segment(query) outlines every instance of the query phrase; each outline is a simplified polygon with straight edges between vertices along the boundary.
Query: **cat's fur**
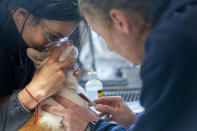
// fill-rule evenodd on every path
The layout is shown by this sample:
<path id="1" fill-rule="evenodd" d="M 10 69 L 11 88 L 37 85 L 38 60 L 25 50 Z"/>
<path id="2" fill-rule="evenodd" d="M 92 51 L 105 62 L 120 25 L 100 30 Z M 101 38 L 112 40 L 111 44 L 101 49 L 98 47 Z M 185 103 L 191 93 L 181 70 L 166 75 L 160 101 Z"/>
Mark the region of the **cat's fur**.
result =
<path id="1" fill-rule="evenodd" d="M 38 125 L 34 125 L 34 116 L 25 124 L 23 128 L 20 129 L 20 131 L 59 131 L 64 130 L 59 126 L 62 119 L 62 118 L 58 116 L 56 116 L 44 111 L 40 108 L 39 109 L 39 120 L 37 124 Z M 87 107 L 87 105 L 78 95 L 73 92 L 72 88 L 79 90 L 82 92 L 84 92 L 84 91 L 79 85 L 78 87 L 78 83 L 76 79 L 73 75 L 73 71 L 71 70 L 70 69 L 67 73 L 67 78 L 65 87 L 60 90 L 57 94 L 65 97 L 78 104 L 79 105 Z M 28 49 L 27 53 L 30 59 L 34 62 L 36 67 L 39 68 L 41 68 L 46 62 L 52 53 L 56 46 L 50 46 L 48 50 L 43 52 L 38 52 L 40 51 L 30 48 Z M 74 48 L 73 46 L 69 46 L 62 54 L 59 59 L 59 61 L 65 61 L 69 57 L 76 58 L 77 56 L 77 52 Z M 44 103 L 45 104 L 55 105 L 62 108 L 65 108 L 56 102 L 51 98 L 49 98 L 42 102 L 41 103 L 41 107 Z"/>

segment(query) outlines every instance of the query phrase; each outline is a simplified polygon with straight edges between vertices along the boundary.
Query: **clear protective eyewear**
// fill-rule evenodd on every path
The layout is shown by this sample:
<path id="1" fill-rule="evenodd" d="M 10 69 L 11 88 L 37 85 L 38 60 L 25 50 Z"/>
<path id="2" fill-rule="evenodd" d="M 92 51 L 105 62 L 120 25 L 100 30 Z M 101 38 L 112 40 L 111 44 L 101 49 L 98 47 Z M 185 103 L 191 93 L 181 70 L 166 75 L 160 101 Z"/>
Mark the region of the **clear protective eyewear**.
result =
<path id="1" fill-rule="evenodd" d="M 68 42 L 69 38 L 73 32 L 77 29 L 80 23 L 79 23 L 74 27 L 70 33 L 67 34 L 69 35 L 64 36 L 66 37 L 61 38 L 57 41 L 52 41 L 48 35 L 44 26 L 40 21 L 39 24 L 40 22 L 40 26 L 41 28 L 43 33 L 48 41 L 48 44 L 47 44 L 43 46 L 46 50 L 49 46 L 53 45 L 60 46 L 62 43 L 67 42 Z"/>
<path id="2" fill-rule="evenodd" d="M 60 46 L 62 43 L 67 42 L 68 42 L 70 35 L 77 29 L 75 28 L 79 28 L 78 27 L 80 23 L 79 23 L 74 27 L 70 33 L 68 33 L 68 35 L 62 38 L 61 38 L 57 41 L 52 41 L 49 37 L 43 24 L 40 22 L 40 26 L 42 30 L 42 31 L 44 34 L 49 43 L 43 46 L 44 51 L 45 50 L 49 49 L 47 48 L 53 45 L 58 46 Z M 72 48 L 72 51 L 71 51 L 69 56 L 67 57 L 70 58 L 75 51 L 76 55 L 77 56 L 78 56 L 78 52 L 77 48 L 73 45 L 74 48 Z"/>

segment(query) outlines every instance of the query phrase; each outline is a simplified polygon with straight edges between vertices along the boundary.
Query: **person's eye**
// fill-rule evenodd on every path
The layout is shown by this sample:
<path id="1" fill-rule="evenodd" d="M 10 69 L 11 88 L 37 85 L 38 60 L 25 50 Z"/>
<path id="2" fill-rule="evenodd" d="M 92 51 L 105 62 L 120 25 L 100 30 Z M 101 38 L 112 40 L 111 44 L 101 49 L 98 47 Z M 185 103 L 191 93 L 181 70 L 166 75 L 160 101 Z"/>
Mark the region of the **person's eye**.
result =
<path id="1" fill-rule="evenodd" d="M 53 34 L 50 34 L 49 36 L 52 41 L 58 41 L 59 39 L 59 37 Z"/>

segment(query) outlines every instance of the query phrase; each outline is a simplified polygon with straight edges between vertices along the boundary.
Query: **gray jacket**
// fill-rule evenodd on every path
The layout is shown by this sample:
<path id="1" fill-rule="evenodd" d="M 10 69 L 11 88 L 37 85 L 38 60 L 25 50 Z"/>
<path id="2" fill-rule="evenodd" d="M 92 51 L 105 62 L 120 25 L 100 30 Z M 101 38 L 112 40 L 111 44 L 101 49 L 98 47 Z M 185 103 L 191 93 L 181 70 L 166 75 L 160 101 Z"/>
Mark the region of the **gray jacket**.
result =
<path id="1" fill-rule="evenodd" d="M 20 102 L 18 98 L 17 92 L 15 95 L 14 93 L 6 103 L 0 105 L 0 131 L 16 131 L 22 127 L 30 118 L 33 114 L 34 113 L 30 111 L 25 108 Z"/>

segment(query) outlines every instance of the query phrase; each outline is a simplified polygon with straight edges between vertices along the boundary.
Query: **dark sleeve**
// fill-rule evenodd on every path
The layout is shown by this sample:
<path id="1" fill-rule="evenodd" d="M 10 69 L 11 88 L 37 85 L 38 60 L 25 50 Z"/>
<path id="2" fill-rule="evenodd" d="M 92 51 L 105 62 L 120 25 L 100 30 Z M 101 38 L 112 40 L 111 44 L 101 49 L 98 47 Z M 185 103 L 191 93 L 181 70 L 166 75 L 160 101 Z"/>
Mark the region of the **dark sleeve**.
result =
<path id="1" fill-rule="evenodd" d="M 25 124 L 26 120 L 27 122 L 33 114 L 33 112 L 31 112 L 24 107 L 20 102 L 18 98 L 17 94 L 13 94 L 10 98 L 6 103 L 0 105 L 0 130 L 3 131 L 17 131 L 21 126 Z"/>
<path id="2" fill-rule="evenodd" d="M 141 75 L 143 82 L 143 87 L 140 100 L 142 105 L 146 108 L 144 113 L 137 122 L 133 130 L 134 131 L 197 131 L 197 126 L 195 123 L 197 120 L 197 94 L 196 96 L 197 88 L 197 21 L 197 9 L 192 6 L 188 6 L 181 10 L 174 12 L 170 17 L 163 21 L 156 27 L 151 31 L 146 42 L 146 54 L 145 61 L 142 67 Z"/>
<path id="3" fill-rule="evenodd" d="M 96 121 L 96 124 L 95 131 L 126 131 L 126 129 L 116 124 L 108 122 L 108 121 L 101 119 L 100 119 Z M 137 115 L 137 120 L 140 118 L 143 113 L 139 114 L 140 113 L 135 114 Z M 135 125 L 132 125 L 129 129 L 129 131 L 133 131 L 132 130 Z"/>
<path id="4" fill-rule="evenodd" d="M 100 119 L 96 121 L 96 126 L 94 130 L 97 131 L 125 131 L 127 130 L 122 127 L 116 124 L 108 122 L 108 121 L 101 119 Z"/>

